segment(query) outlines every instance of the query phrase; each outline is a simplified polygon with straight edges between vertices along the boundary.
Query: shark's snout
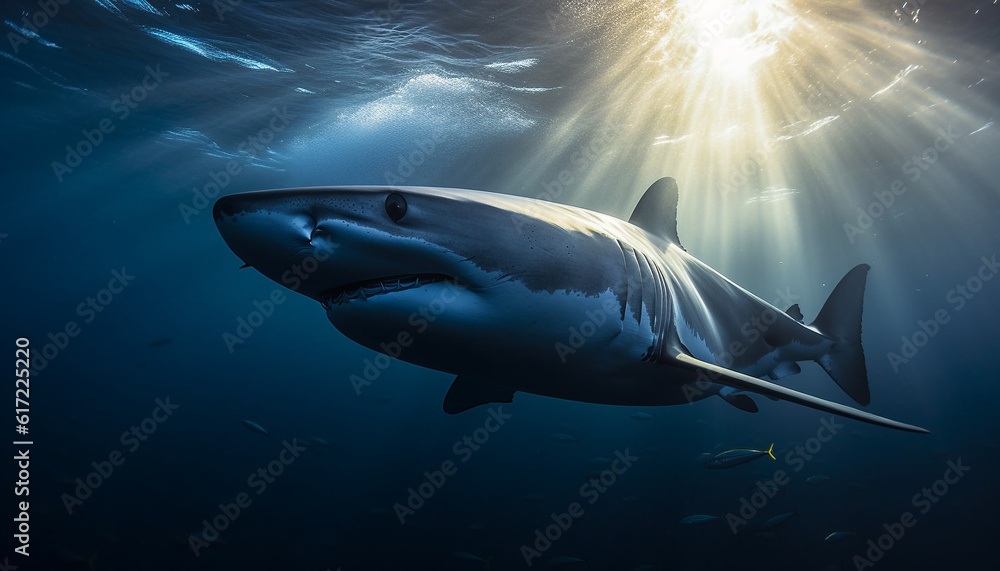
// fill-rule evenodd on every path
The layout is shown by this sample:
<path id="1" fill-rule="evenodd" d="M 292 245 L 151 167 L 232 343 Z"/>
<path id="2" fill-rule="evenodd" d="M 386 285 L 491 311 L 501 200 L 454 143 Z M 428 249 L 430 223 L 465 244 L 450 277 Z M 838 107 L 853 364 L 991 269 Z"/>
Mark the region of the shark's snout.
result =
<path id="1" fill-rule="evenodd" d="M 238 194 L 221 197 L 215 203 L 213 209 L 213 218 L 220 233 L 232 250 L 245 261 L 250 263 L 245 256 L 253 253 L 253 248 L 262 245 L 260 238 L 266 234 L 261 232 L 261 225 L 256 219 L 260 212 L 260 207 L 243 195 Z"/>
<path id="2" fill-rule="evenodd" d="M 264 196 L 253 193 L 244 193 L 220 197 L 213 206 L 213 216 L 218 230 L 232 251 L 244 262 L 273 279 L 292 266 L 303 251 L 310 248 L 314 239 L 318 239 L 315 219 L 307 212 L 288 207 Z"/>
<path id="3" fill-rule="evenodd" d="M 213 217 L 217 224 L 222 220 L 231 219 L 252 214 L 271 211 L 277 206 L 273 199 L 269 200 L 268 197 L 259 192 L 247 192 L 245 193 L 238 193 L 220 197 L 213 206 Z"/>
<path id="4" fill-rule="evenodd" d="M 231 249 L 244 263 L 277 282 L 321 302 L 325 307 L 341 307 L 353 301 L 362 301 L 377 297 L 381 300 L 403 292 L 436 286 L 442 282 L 457 284 L 464 282 L 450 272 L 450 264 L 443 261 L 440 249 L 420 239 L 402 237 L 402 230 L 395 225 L 407 215 L 407 204 L 401 194 L 374 190 L 319 193 L 314 189 L 290 189 L 233 194 L 219 198 L 213 208 L 214 219 L 220 233 Z"/>
<path id="5" fill-rule="evenodd" d="M 243 210 L 241 195 L 230 195 L 219 198 L 215 203 L 213 207 L 213 218 L 217 222 L 224 217 L 229 215 L 233 215 Z"/>

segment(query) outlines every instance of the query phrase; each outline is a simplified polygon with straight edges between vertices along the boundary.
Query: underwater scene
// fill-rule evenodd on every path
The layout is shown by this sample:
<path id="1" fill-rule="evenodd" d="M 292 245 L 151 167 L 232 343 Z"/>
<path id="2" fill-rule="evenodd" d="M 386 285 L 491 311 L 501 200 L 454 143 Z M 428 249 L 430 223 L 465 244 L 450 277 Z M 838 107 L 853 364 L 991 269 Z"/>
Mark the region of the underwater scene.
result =
<path id="1" fill-rule="evenodd" d="M 0 194 L 1 329 L 9 380 L 5 547 L 0 570 L 607 570 L 612 571 L 993 569 L 998 495 L 1000 284 L 1000 5 L 994 0 L 647 0 L 594 2 L 581 0 L 8 0 L 2 5 L 3 190 Z"/>

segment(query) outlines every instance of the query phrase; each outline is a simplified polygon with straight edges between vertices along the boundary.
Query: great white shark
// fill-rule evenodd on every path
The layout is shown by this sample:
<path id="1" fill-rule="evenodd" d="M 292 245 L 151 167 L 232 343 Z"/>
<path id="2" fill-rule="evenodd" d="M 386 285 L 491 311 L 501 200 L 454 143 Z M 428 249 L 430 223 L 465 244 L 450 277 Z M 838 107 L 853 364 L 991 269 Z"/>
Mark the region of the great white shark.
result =
<path id="1" fill-rule="evenodd" d="M 570 400 L 621 405 L 678 405 L 717 395 L 743 411 L 758 411 L 749 392 L 888 428 L 925 433 L 925 429 L 820 398 L 771 382 L 800 371 L 799 361 L 816 361 L 857 404 L 869 405 L 870 396 L 861 335 L 862 304 L 869 265 L 857 265 L 839 282 L 813 322 L 805 325 L 797 304 L 783 311 L 742 288 L 685 251 L 677 235 L 678 186 L 672 178 L 662 178 L 645 191 L 628 221 L 586 209 L 523 197 L 471 190 L 421 187 L 318 187 L 249 192 L 224 196 L 214 204 L 214 219 L 221 234 L 236 256 L 267 277 L 321 303 L 331 324 L 356 343 L 411 363 L 457 375 L 444 401 L 445 412 L 457 413 L 485 403 L 510 402 L 517 391 Z"/>

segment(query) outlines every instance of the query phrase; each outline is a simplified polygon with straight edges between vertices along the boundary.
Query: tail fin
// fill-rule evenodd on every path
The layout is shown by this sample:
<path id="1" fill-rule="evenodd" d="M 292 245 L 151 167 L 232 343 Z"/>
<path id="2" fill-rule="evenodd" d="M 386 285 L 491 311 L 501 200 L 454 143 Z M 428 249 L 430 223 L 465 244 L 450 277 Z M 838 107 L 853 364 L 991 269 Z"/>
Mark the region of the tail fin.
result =
<path id="1" fill-rule="evenodd" d="M 863 299 L 867 273 L 870 268 L 867 264 L 860 264 L 848 272 L 835 288 L 815 320 L 811 325 L 821 333 L 833 339 L 834 343 L 830 351 L 816 360 L 836 383 L 855 401 L 861 405 L 868 405 L 870 401 L 870 393 L 863 349 L 861 343 L 861 330 Z"/>
<path id="2" fill-rule="evenodd" d="M 773 448 L 774 444 L 772 443 L 769 448 L 767 452 L 768 455 L 774 460 L 776 460 L 776 458 L 773 453 Z"/>

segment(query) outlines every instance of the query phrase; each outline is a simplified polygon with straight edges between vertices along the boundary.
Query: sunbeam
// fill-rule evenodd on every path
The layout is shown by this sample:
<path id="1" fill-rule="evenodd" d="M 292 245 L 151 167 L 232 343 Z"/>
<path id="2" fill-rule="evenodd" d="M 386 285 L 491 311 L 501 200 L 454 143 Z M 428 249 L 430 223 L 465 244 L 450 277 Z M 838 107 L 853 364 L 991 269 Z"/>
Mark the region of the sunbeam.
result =
<path id="1" fill-rule="evenodd" d="M 589 166 L 586 180 L 574 180 L 585 203 L 625 214 L 648 183 L 663 175 L 675 176 L 682 188 L 680 233 L 714 261 L 738 263 L 742 253 L 732 245 L 766 249 L 774 260 L 794 261 L 809 268 L 809 254 L 800 247 L 802 233 L 822 231 L 841 235 L 847 247 L 856 239 L 842 228 L 873 200 L 873 192 L 888 189 L 895 178 L 910 182 L 901 170 L 907 158 L 933 145 L 940 129 L 967 135 L 992 119 L 995 106 L 974 84 L 985 72 L 975 70 L 980 56 L 972 47 L 937 39 L 924 28 L 927 18 L 914 7 L 873 7 L 864 2 L 809 2 L 794 0 L 690 0 L 679 2 L 628 3 L 601 9 L 577 2 L 563 10 L 585 34 L 571 40 L 594 42 L 593 62 L 579 67 L 589 78 L 550 133 L 546 146 L 572 151 L 602 117 L 604 131 L 613 131 L 615 152 L 602 155 Z M 525 171 L 531 188 L 547 188 L 559 170 L 539 157 Z M 879 175 L 856 170 L 862 164 Z M 973 160 L 953 155 L 950 160 Z"/>

